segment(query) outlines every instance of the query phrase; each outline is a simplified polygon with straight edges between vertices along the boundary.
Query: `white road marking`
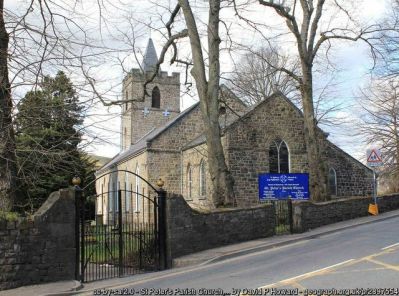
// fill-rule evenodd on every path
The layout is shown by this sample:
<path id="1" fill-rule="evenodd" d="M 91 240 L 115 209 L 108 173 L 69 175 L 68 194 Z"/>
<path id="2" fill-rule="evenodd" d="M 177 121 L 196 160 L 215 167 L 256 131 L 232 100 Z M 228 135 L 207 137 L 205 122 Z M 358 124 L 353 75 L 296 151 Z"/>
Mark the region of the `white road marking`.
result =
<path id="1" fill-rule="evenodd" d="M 326 267 L 313 271 L 296 276 L 288 279 L 282 280 L 278 282 L 274 283 L 264 286 L 259 287 L 259 289 L 264 288 L 268 288 L 272 287 L 278 283 L 285 283 L 289 282 L 294 281 L 297 279 L 305 277 L 322 272 L 327 270 L 332 269 L 339 266 L 344 265 L 355 260 L 356 259 L 351 259 L 343 262 L 338 263 L 330 266 Z"/>
<path id="2" fill-rule="evenodd" d="M 381 250 L 385 250 L 396 246 L 399 246 L 399 243 L 395 243 L 395 244 L 390 245 L 381 249 Z"/>

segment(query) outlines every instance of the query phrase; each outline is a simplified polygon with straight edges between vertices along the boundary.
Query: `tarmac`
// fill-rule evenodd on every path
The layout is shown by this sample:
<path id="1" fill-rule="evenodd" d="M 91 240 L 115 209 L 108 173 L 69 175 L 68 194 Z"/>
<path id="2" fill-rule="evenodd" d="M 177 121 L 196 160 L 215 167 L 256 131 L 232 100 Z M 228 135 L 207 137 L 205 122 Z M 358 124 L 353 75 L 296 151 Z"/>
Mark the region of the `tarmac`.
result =
<path id="1" fill-rule="evenodd" d="M 79 281 L 72 280 L 20 287 L 13 289 L 0 291 L 0 296 L 13 296 L 30 295 L 35 296 L 66 295 L 91 294 L 94 289 L 108 289 L 114 287 L 119 287 L 129 283 L 154 278 L 167 273 L 169 274 L 186 268 L 209 264 L 265 250 L 279 247 L 297 242 L 302 240 L 306 240 L 362 225 L 394 218 L 399 216 L 399 209 L 381 214 L 377 216 L 368 216 L 340 222 L 320 227 L 301 234 L 292 234 L 282 235 L 239 243 L 212 249 L 177 258 L 173 262 L 174 268 L 162 272 L 142 274 L 81 284 Z"/>

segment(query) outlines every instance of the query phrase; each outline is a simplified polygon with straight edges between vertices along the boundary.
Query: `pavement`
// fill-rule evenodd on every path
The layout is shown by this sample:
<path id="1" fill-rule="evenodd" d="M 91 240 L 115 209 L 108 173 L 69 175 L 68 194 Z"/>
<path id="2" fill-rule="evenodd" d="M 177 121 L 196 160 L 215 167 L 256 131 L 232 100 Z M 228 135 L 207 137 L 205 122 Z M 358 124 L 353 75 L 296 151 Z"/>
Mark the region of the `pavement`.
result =
<path id="1" fill-rule="evenodd" d="M 170 270 L 154 273 L 149 273 L 88 283 L 82 284 L 77 281 L 65 281 L 43 284 L 22 287 L 8 290 L 0 291 L 0 296 L 38 295 L 73 295 L 89 293 L 96 289 L 108 289 L 114 287 L 120 287 L 133 281 L 147 280 L 167 273 L 180 272 L 185 268 L 213 263 L 269 249 L 276 248 L 286 245 L 332 233 L 366 224 L 373 223 L 397 217 L 399 216 L 399 210 L 383 213 L 377 216 L 368 216 L 340 222 L 320 227 L 301 234 L 292 234 L 276 236 L 229 245 L 200 252 L 177 258 L 173 262 L 174 268 Z"/>

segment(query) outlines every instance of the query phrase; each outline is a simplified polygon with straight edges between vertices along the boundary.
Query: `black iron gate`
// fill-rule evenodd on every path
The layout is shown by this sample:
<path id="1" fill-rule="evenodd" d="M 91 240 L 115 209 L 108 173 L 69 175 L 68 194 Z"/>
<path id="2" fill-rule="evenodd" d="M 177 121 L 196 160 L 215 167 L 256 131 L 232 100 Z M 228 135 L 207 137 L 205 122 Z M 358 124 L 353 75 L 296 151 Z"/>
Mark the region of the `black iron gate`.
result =
<path id="1" fill-rule="evenodd" d="M 82 282 L 86 282 L 134 274 L 149 271 L 161 270 L 166 268 L 165 207 L 166 192 L 162 189 L 163 184 L 161 180 L 156 183 L 160 188 L 156 189 L 146 180 L 137 174 L 126 170 L 118 170 L 104 174 L 93 181 L 96 185 L 96 194 L 92 195 L 85 194 L 90 184 L 80 189 L 78 179 L 74 179 L 76 204 L 76 224 L 75 229 L 77 246 L 76 247 L 76 264 L 75 277 Z"/>
<path id="2" fill-rule="evenodd" d="M 285 199 L 283 200 L 273 200 L 272 202 L 274 206 L 275 212 L 275 233 L 278 234 L 285 234 L 292 233 L 293 222 L 292 217 L 292 203 L 291 199 Z"/>

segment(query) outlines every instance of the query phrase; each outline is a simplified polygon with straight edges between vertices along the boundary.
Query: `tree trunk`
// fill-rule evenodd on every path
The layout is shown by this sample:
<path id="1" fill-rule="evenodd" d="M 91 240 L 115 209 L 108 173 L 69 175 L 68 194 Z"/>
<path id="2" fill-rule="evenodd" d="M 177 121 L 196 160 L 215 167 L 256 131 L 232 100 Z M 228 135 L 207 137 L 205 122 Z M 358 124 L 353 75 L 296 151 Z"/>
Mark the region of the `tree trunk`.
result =
<path id="1" fill-rule="evenodd" d="M 193 59 L 193 68 L 191 72 L 196 82 L 196 86 L 200 101 L 202 116 L 204 122 L 206 139 L 208 154 L 208 165 L 212 183 L 212 201 L 216 207 L 230 205 L 234 202 L 233 178 L 226 164 L 225 157 L 221 141 L 221 133 L 219 123 L 219 94 L 220 64 L 219 60 L 220 48 L 219 26 L 220 0 L 209 0 L 208 36 L 209 68 L 207 81 L 205 73 L 205 60 L 202 51 L 201 42 L 193 13 L 188 0 L 180 0 L 179 3 L 183 11 L 188 32 Z"/>
<path id="2" fill-rule="evenodd" d="M 324 162 L 322 161 L 322 157 L 320 149 L 322 143 L 317 134 L 317 128 L 316 121 L 314 117 L 313 95 L 312 80 L 312 68 L 304 62 L 302 62 L 303 82 L 301 85 L 301 91 L 303 103 L 304 125 L 304 132 L 308 158 L 310 194 L 313 201 L 322 201 L 327 200 L 327 176 Z"/>
<path id="3" fill-rule="evenodd" d="M 394 153 L 394 169 L 393 167 L 394 173 L 393 172 L 394 179 L 394 190 L 395 192 L 399 192 L 399 136 L 398 123 L 399 125 L 397 118 L 398 118 L 397 114 L 394 114 L 393 119 L 394 117 L 394 123 L 393 125 L 394 129 L 395 141 L 396 153 Z M 395 105 L 394 107 L 394 113 L 396 110 Z"/>
<path id="4" fill-rule="evenodd" d="M 12 102 L 10 90 L 10 84 L 8 74 L 8 50 L 9 36 L 6 30 L 4 20 L 4 0 L 0 0 L 0 210 L 9 211 L 12 207 L 15 196 L 16 167 L 15 150 L 15 140 L 12 122 Z"/>

